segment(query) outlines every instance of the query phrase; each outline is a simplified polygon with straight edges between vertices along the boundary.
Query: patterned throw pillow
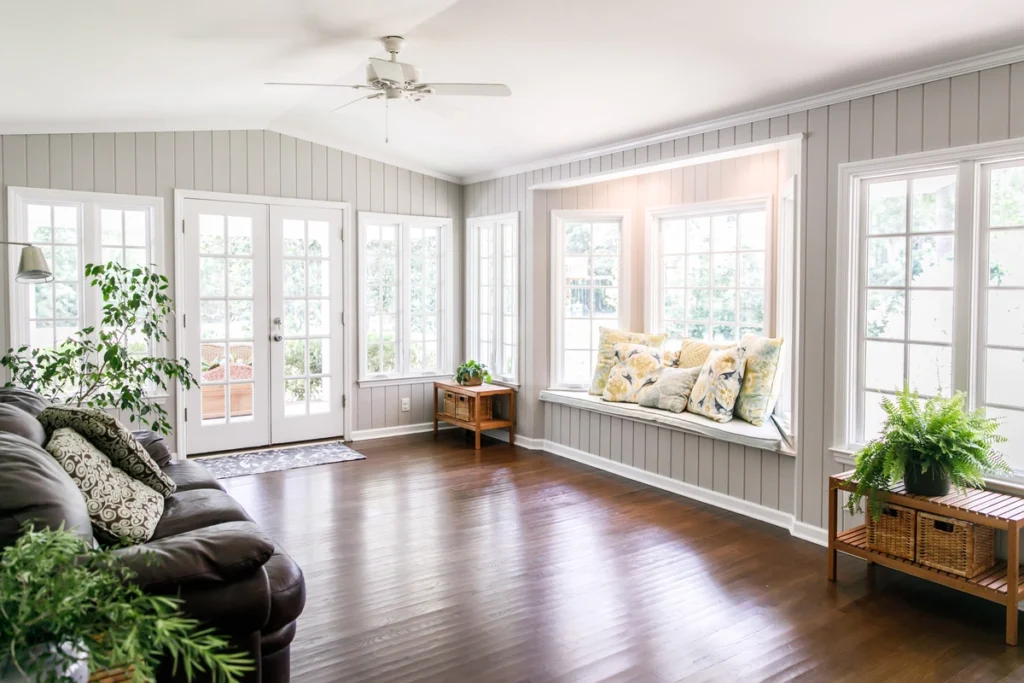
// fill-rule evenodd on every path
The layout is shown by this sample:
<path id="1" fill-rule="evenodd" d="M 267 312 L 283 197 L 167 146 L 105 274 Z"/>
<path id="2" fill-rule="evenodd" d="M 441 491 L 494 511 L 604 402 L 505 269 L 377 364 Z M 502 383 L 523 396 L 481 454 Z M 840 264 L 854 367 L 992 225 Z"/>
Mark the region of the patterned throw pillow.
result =
<path id="1" fill-rule="evenodd" d="M 773 411 L 779 394 L 782 374 L 779 370 L 783 342 L 783 338 L 766 338 L 747 334 L 743 339 L 740 346 L 745 348 L 746 361 L 743 381 L 734 411 L 736 416 L 759 427 Z"/>
<path id="2" fill-rule="evenodd" d="M 151 538 L 164 511 L 165 502 L 163 496 L 115 466 L 108 457 L 82 436 L 69 428 L 57 428 L 45 448 L 70 476 L 84 496 L 90 519 L 100 538 L 108 543 L 127 542 L 131 544 L 143 543 Z"/>
<path id="3" fill-rule="evenodd" d="M 60 428 L 71 428 L 84 437 L 110 458 L 114 465 L 141 482 L 166 497 L 176 491 L 176 485 L 167 475 L 163 473 L 143 447 L 125 427 L 112 416 L 99 409 L 73 406 L 53 405 L 43 410 L 38 419 L 49 434 Z"/>
<path id="4" fill-rule="evenodd" d="M 737 344 L 714 344 L 695 339 L 684 338 L 680 349 L 666 352 L 664 362 L 667 367 L 682 368 L 702 367 L 711 351 L 716 348 L 721 349 L 733 348 Z"/>
<path id="5" fill-rule="evenodd" d="M 741 346 L 727 349 L 717 349 L 712 351 L 706 361 L 691 392 L 687 407 L 687 411 L 721 422 L 726 422 L 732 419 L 736 401 L 742 382 L 745 365 L 745 350 Z"/>
<path id="6" fill-rule="evenodd" d="M 641 345 L 655 348 L 660 350 L 668 335 L 659 334 L 635 333 L 617 329 L 601 327 L 599 341 L 598 354 L 594 377 L 589 393 L 593 395 L 602 396 L 612 367 L 617 363 L 614 357 L 614 346 L 621 343 Z"/>
<path id="7" fill-rule="evenodd" d="M 638 402 L 641 406 L 681 413 L 686 409 L 689 397 L 702 368 L 697 366 L 692 368 L 663 368 L 659 373 L 656 382 L 645 386 L 638 392 Z"/>
<path id="8" fill-rule="evenodd" d="M 638 344 L 615 344 L 613 356 L 617 362 L 610 371 L 602 396 L 605 401 L 636 403 L 638 392 L 647 384 L 656 381 L 658 373 L 662 367 L 662 357 L 660 349 Z"/>

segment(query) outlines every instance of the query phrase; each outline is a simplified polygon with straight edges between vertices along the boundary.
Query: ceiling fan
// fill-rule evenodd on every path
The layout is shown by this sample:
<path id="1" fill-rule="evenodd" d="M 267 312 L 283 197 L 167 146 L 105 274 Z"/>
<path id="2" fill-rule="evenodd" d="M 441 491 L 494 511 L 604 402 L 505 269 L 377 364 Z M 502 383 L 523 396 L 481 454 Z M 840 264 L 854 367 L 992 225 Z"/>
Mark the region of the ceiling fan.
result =
<path id="1" fill-rule="evenodd" d="M 371 92 L 364 96 L 331 110 L 336 111 L 365 100 L 384 99 L 386 103 L 391 100 L 402 99 L 416 102 L 431 96 L 479 96 L 506 97 L 511 95 L 511 90 L 505 84 L 453 83 L 421 83 L 421 73 L 419 68 L 411 64 L 399 62 L 397 57 L 404 45 L 404 38 L 397 36 L 385 36 L 381 41 L 391 59 L 370 58 L 366 68 L 366 85 L 358 85 L 325 83 L 269 82 L 265 85 L 281 86 L 346 88 Z"/>

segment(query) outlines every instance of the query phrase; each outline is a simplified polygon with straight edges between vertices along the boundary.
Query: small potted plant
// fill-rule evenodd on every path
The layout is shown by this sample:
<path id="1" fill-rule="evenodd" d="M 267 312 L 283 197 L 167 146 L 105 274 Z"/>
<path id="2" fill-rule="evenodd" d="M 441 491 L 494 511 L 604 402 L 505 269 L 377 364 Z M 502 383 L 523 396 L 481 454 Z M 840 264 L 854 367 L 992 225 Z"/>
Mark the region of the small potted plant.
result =
<path id="1" fill-rule="evenodd" d="M 201 672 L 217 683 L 232 683 L 254 668 L 246 654 L 231 651 L 227 640 L 180 613 L 181 600 L 168 596 L 150 595 L 131 582 L 133 574 L 121 560 L 117 550 L 91 547 L 78 537 L 64 530 L 27 531 L 0 555 L 0 683 L 40 683 L 84 681 L 91 672 L 131 667 L 131 680 L 142 682 L 155 681 L 155 670 L 164 659 L 189 681 Z"/>
<path id="2" fill-rule="evenodd" d="M 906 387 L 892 399 L 885 397 L 881 404 L 887 418 L 881 435 L 870 442 L 855 455 L 855 472 L 852 478 L 858 483 L 855 491 L 850 497 L 846 507 L 852 514 L 861 510 L 861 499 L 867 495 L 872 516 L 877 519 L 883 508 L 883 492 L 902 480 L 908 493 L 929 496 L 942 496 L 948 493 L 951 485 L 961 491 L 969 487 L 983 487 L 986 473 L 1009 474 L 1011 470 L 993 445 L 1007 440 L 997 433 L 999 421 L 986 417 L 983 408 L 972 411 L 965 408 L 966 396 L 960 391 L 950 398 L 936 397 L 921 402 L 917 394 Z"/>
<path id="3" fill-rule="evenodd" d="M 460 385 L 467 386 L 476 386 L 480 385 L 484 382 L 490 383 L 492 378 L 486 366 L 473 360 L 469 360 L 458 367 L 455 377 L 455 379 Z"/>

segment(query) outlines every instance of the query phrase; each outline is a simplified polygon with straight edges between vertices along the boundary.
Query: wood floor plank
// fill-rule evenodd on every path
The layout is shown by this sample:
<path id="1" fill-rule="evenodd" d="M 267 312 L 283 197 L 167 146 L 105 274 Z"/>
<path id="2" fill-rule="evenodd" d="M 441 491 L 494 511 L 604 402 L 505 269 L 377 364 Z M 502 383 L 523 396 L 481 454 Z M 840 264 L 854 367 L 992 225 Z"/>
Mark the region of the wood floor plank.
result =
<path id="1" fill-rule="evenodd" d="M 1003 645 L 1003 610 L 998 605 L 840 554 L 837 584 L 825 580 L 826 550 L 792 537 L 788 531 L 559 458 L 488 440 L 479 454 L 455 429 L 438 437 L 414 436 L 353 444 L 368 459 L 225 480 L 225 487 L 305 570 L 308 599 L 292 649 L 292 680 L 307 683 L 411 682 L 686 681 L 842 680 L 956 681 L 1024 679 L 1024 655 Z"/>

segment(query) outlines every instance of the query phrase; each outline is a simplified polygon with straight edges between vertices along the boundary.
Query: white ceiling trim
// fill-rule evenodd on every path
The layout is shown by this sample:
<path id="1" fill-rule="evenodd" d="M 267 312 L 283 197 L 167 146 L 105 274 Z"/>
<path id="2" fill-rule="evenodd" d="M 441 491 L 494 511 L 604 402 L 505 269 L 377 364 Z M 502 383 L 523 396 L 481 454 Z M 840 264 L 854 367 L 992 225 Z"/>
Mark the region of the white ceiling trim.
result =
<path id="1" fill-rule="evenodd" d="M 610 154 L 730 127 L 796 113 L 938 80 L 1014 63 L 1024 61 L 1024 45 L 978 56 L 921 69 L 784 103 L 649 135 L 563 155 L 464 177 L 460 181 L 466 185 Z"/>

